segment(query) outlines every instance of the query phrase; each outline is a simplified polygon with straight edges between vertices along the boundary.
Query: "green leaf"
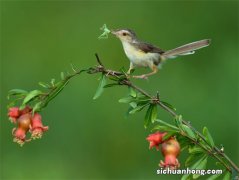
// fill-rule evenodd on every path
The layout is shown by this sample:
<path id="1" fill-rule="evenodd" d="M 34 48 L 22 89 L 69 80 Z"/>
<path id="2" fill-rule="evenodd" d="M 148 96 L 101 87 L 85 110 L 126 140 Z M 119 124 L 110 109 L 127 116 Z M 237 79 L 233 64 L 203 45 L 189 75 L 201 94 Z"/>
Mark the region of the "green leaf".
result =
<path id="1" fill-rule="evenodd" d="M 206 155 L 204 155 L 204 156 L 194 163 L 190 168 L 191 169 L 196 169 L 196 167 L 198 167 L 203 160 L 208 156 Z M 191 174 L 186 174 L 182 176 L 181 180 L 185 180 L 188 179 Z"/>
<path id="2" fill-rule="evenodd" d="M 161 103 L 170 109 L 176 111 L 176 108 L 174 107 L 170 104 L 166 102 L 162 101 L 160 101 Z"/>
<path id="3" fill-rule="evenodd" d="M 149 104 L 144 104 L 146 105 L 138 106 L 134 108 L 130 111 L 129 110 L 129 114 L 134 114 L 135 112 L 139 112 L 140 111 Z"/>
<path id="4" fill-rule="evenodd" d="M 59 84 L 58 82 L 56 86 L 55 84 L 55 88 L 54 91 L 51 92 L 46 100 L 45 99 L 44 105 L 43 107 L 47 106 L 47 104 L 59 94 L 69 82 L 69 80 L 63 80 L 65 81 L 60 81 Z"/>
<path id="5" fill-rule="evenodd" d="M 231 175 L 231 179 L 236 180 L 234 179 L 238 179 L 239 175 L 239 173 L 233 168 L 231 168 L 232 172 Z"/>
<path id="6" fill-rule="evenodd" d="M 217 168 L 219 168 L 223 169 L 224 167 L 224 165 L 220 162 L 216 162 L 215 165 L 219 167 Z"/>
<path id="7" fill-rule="evenodd" d="M 130 97 L 127 97 L 119 99 L 119 101 L 117 102 L 122 103 L 129 103 L 135 100 L 133 99 L 135 98 Z"/>
<path id="8" fill-rule="evenodd" d="M 53 87 L 55 84 L 55 79 L 53 79 L 55 78 L 51 79 L 51 83 Z"/>
<path id="9" fill-rule="evenodd" d="M 181 136 L 177 136 L 177 141 L 179 142 L 181 149 L 182 152 L 184 149 L 188 150 L 189 146 L 192 145 L 192 141 L 190 140 L 186 137 L 179 135 Z"/>
<path id="10" fill-rule="evenodd" d="M 125 114 L 125 118 L 128 118 L 130 114 L 129 112 L 133 110 L 134 109 L 130 106 Z"/>
<path id="11" fill-rule="evenodd" d="M 106 85 L 105 84 L 104 88 L 107 88 L 115 86 L 120 85 L 119 83 L 111 83 Z"/>
<path id="12" fill-rule="evenodd" d="M 209 132 L 206 126 L 205 128 L 204 126 L 203 130 L 203 134 L 205 137 L 207 142 L 213 147 L 215 146 L 215 144 L 212 137 Z"/>
<path id="13" fill-rule="evenodd" d="M 65 76 L 64 72 L 60 72 L 62 73 L 60 75 L 62 80 L 66 79 L 65 78 Z"/>
<path id="14" fill-rule="evenodd" d="M 196 146 L 189 147 L 189 153 L 192 154 L 201 154 L 205 152 L 201 147 L 194 145 Z"/>
<path id="15" fill-rule="evenodd" d="M 158 114 L 158 112 L 157 105 L 153 105 L 151 117 L 151 122 L 154 123 L 157 118 Z"/>
<path id="16" fill-rule="evenodd" d="M 37 112 L 41 110 L 42 101 L 41 101 L 37 103 L 36 103 L 33 108 L 32 113 L 35 114 L 33 113 Z"/>
<path id="17" fill-rule="evenodd" d="M 38 84 L 43 87 L 46 88 L 50 88 L 50 87 L 47 83 L 41 82 L 38 83 Z"/>
<path id="18" fill-rule="evenodd" d="M 120 75 L 118 79 L 118 81 L 121 81 L 126 79 L 128 78 L 124 75 Z"/>
<path id="19" fill-rule="evenodd" d="M 21 110 L 23 110 L 26 106 L 27 105 L 23 104 L 18 108 Z"/>
<path id="20" fill-rule="evenodd" d="M 38 90 L 34 90 L 30 92 L 29 92 L 24 99 L 22 104 L 24 105 L 33 99 L 37 97 L 42 94 L 42 92 Z"/>
<path id="21" fill-rule="evenodd" d="M 115 81 L 119 81 L 119 78 L 114 76 L 110 76 L 109 79 Z"/>
<path id="22" fill-rule="evenodd" d="M 129 103 L 131 107 L 136 108 L 137 107 L 137 103 L 135 102 L 131 102 Z"/>
<path id="23" fill-rule="evenodd" d="M 163 136 L 163 141 L 168 140 L 168 139 L 178 133 L 176 132 L 171 131 L 167 132 L 167 134 Z"/>
<path id="24" fill-rule="evenodd" d="M 145 116 L 144 123 L 144 127 L 147 128 L 151 122 L 151 117 L 153 106 L 151 105 L 149 105 L 148 109 Z"/>
<path id="25" fill-rule="evenodd" d="M 20 89 L 13 89 L 9 91 L 8 94 L 8 99 L 9 97 L 9 96 L 20 95 L 26 95 L 28 92 L 24 90 Z"/>
<path id="26" fill-rule="evenodd" d="M 223 180 L 230 180 L 231 178 L 231 174 L 228 170 L 223 177 Z"/>
<path id="27" fill-rule="evenodd" d="M 193 161 L 197 158 L 199 158 L 197 157 L 201 155 L 198 154 L 190 154 L 187 158 L 185 162 L 185 167 L 187 167 L 191 164 L 192 164 Z M 181 145 L 181 144 L 180 143 L 180 145 Z"/>
<path id="28" fill-rule="evenodd" d="M 178 128 L 179 126 L 179 129 L 182 125 L 182 116 L 180 115 L 175 117 L 175 122 Z"/>
<path id="29" fill-rule="evenodd" d="M 166 126 L 172 128 L 170 129 L 179 130 L 177 127 L 165 122 L 166 121 L 161 121 L 163 120 L 156 119 L 155 121 L 160 123 Z"/>
<path id="30" fill-rule="evenodd" d="M 106 84 L 106 78 L 104 74 L 102 74 L 98 88 L 93 98 L 94 100 L 98 98 L 99 96 L 100 98 L 100 96 L 103 92 L 104 91 L 104 87 Z"/>
<path id="31" fill-rule="evenodd" d="M 7 109 L 11 108 L 11 107 L 15 106 L 15 101 L 10 102 L 7 106 Z"/>
<path id="32" fill-rule="evenodd" d="M 157 118 L 157 105 L 155 104 L 150 104 L 145 116 L 144 125 L 145 129 L 146 128 L 150 125 L 149 124 L 154 122 Z"/>
<path id="33" fill-rule="evenodd" d="M 158 125 L 156 126 L 151 130 L 153 131 L 157 130 L 163 132 L 176 132 L 178 131 L 167 126 Z"/>
<path id="34" fill-rule="evenodd" d="M 203 170 L 201 169 L 206 169 L 207 161 L 207 157 L 206 157 L 194 168 L 198 169 Z M 198 179 L 196 178 L 200 177 L 200 174 L 193 174 L 193 179 Z"/>
<path id="35" fill-rule="evenodd" d="M 137 97 L 137 93 L 133 88 L 129 87 L 129 92 L 130 96 L 135 97 Z"/>
<path id="36" fill-rule="evenodd" d="M 222 175 L 223 174 L 213 174 L 215 175 L 211 175 L 211 176 L 206 179 L 208 180 L 214 180 L 218 178 L 218 177 Z"/>
<path id="37" fill-rule="evenodd" d="M 194 139 L 196 139 L 196 136 L 192 129 L 191 129 L 186 125 L 182 124 L 181 126 L 183 131 L 191 138 Z"/>

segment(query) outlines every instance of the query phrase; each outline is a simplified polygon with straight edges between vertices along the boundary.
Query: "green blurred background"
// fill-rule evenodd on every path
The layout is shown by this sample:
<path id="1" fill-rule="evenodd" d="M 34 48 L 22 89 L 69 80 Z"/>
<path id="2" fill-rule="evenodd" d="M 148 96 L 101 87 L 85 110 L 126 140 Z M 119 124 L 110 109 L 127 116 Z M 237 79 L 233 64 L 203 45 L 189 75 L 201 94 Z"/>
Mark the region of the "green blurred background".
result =
<path id="1" fill-rule="evenodd" d="M 70 179 L 178 179 L 178 176 L 156 176 L 157 165 L 162 157 L 159 152 L 148 150 L 148 143 L 144 138 L 151 132 L 143 128 L 143 117 L 145 112 L 141 112 L 126 119 L 124 115 L 127 109 L 127 105 L 118 103 L 118 99 L 127 94 L 127 88 L 117 88 L 107 89 L 100 99 L 93 102 L 92 98 L 98 85 L 97 75 L 89 75 L 85 74 L 72 80 L 62 93 L 42 112 L 44 124 L 49 125 L 50 129 L 42 139 L 27 144 L 22 148 L 12 142 L 11 130 L 13 126 L 7 119 L 7 103 L 6 96 L 9 89 L 18 88 L 29 90 L 39 88 L 38 82 L 60 77 L 60 72 L 70 70 L 70 62 L 80 68 L 89 67 L 96 64 L 94 53 L 98 52 L 103 62 L 108 68 L 117 69 L 123 66 L 128 69 L 129 62 L 125 55 L 118 39 L 111 37 L 106 40 L 97 40 L 98 35 L 102 32 L 98 29 L 105 23 L 111 28 L 119 28 L 126 27 L 135 30 L 140 38 L 159 46 L 163 49 L 169 49 L 189 42 L 206 38 L 212 38 L 212 44 L 207 48 L 198 51 L 195 55 L 182 57 L 169 61 L 158 74 L 152 77 L 148 81 L 138 80 L 132 80 L 151 94 L 159 90 L 162 98 L 177 107 L 177 112 L 189 120 L 198 129 L 202 129 L 206 124 L 218 145 L 224 144 L 226 153 L 238 164 L 238 70 L 238 1 L 162 1 L 158 2 L 152 1 L 131 2 L 127 1 L 113 2 L 85 1 L 1 1 L 1 125 L 0 129 L 1 157 L 0 179 L 57 179 L 61 180 Z M 172 119 L 167 113 L 160 111 L 160 118 L 171 123 Z M 135 73 L 148 72 L 144 68 Z M 184 161 L 183 154 L 179 160 Z"/>

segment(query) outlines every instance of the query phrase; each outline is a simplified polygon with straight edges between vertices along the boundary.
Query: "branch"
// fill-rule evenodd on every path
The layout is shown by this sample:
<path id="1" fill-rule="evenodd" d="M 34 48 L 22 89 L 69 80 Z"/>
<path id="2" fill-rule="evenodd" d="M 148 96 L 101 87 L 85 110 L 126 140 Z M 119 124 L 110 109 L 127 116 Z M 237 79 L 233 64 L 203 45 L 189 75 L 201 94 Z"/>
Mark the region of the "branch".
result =
<path id="1" fill-rule="evenodd" d="M 147 99 L 146 106 L 145 104 L 137 109 L 139 111 L 149 104 L 150 104 L 149 108 L 153 106 L 153 107 L 158 106 L 160 107 L 174 117 L 178 127 L 177 132 L 182 136 L 188 139 L 193 144 L 197 145 L 209 155 L 213 157 L 217 160 L 231 173 L 233 172 L 233 169 L 239 173 L 239 169 L 235 163 L 219 148 L 206 139 L 209 137 L 203 135 L 188 122 L 179 115 L 171 108 L 164 102 L 160 100 L 159 92 L 156 93 L 156 96 L 151 95 L 141 88 L 132 83 L 129 78 L 129 75 L 122 71 L 117 71 L 106 69 L 102 62 L 97 54 L 95 54 L 98 65 L 90 68 L 76 71 L 72 66 L 73 73 L 66 76 L 62 72 L 61 74 L 62 80 L 56 83 L 54 79 L 51 81 L 50 85 L 46 83 L 38 83 L 49 91 L 45 93 L 39 90 L 36 90 L 28 92 L 23 90 L 17 89 L 11 90 L 8 95 L 17 97 L 13 102 L 15 103 L 16 101 L 23 100 L 19 110 L 26 108 L 28 106 L 32 107 L 32 113 L 40 111 L 47 106 L 49 102 L 55 98 L 66 86 L 70 82 L 71 78 L 75 77 L 79 75 L 83 72 L 90 74 L 94 74 L 101 73 L 102 77 L 97 97 L 103 92 L 102 88 L 105 88 L 105 77 L 107 77 L 113 81 L 114 81 L 113 85 L 121 85 L 126 86 L 143 95 Z M 190 132 L 192 132 L 195 137 L 190 136 L 190 133 L 188 133 L 180 126 L 188 128 Z M 171 127 L 173 125 L 168 125 Z M 16 118 L 15 121 L 16 124 Z"/>
<path id="2" fill-rule="evenodd" d="M 155 97 L 151 95 L 139 87 L 135 85 L 128 79 L 123 79 L 121 82 L 121 84 L 132 88 L 141 93 L 147 97 L 154 100 L 158 105 L 172 116 L 174 117 L 178 117 L 179 115 L 172 110 L 166 106 L 160 101 L 158 92 L 157 91 L 157 96 Z M 219 156 L 221 156 L 226 159 L 229 164 L 239 173 L 239 169 L 235 163 L 223 152 L 217 147 L 216 146 L 212 149 L 210 150 L 206 148 L 199 143 L 195 141 L 192 142 L 196 144 L 199 146 L 203 149 L 209 154 L 211 155 L 223 164 L 228 171 L 232 172 L 231 168 L 229 167 L 228 166 Z M 98 55 L 96 54 L 95 53 L 98 62 L 100 66 L 96 67 L 95 70 L 96 70 L 95 73 L 97 73 L 101 72 L 110 76 L 118 78 L 120 76 L 125 76 L 125 74 L 121 72 L 115 71 L 109 69 L 101 68 L 104 67 L 100 60 Z M 207 141 L 203 135 L 198 131 L 187 121 L 183 119 L 182 120 L 183 124 L 187 125 L 190 129 L 191 128 L 210 148 L 211 146 Z"/>

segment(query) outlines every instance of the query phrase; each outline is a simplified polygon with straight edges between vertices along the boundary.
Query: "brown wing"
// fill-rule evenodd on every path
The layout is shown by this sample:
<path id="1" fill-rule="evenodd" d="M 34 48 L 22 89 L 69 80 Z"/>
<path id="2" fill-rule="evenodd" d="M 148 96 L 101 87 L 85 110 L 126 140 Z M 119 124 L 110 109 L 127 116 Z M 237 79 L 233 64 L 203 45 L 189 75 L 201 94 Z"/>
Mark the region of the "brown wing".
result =
<path id="1" fill-rule="evenodd" d="M 142 42 L 137 42 L 133 44 L 135 45 L 134 46 L 138 47 L 140 49 L 146 53 L 150 52 L 151 53 L 157 53 L 161 54 L 165 52 L 163 50 L 148 43 Z"/>

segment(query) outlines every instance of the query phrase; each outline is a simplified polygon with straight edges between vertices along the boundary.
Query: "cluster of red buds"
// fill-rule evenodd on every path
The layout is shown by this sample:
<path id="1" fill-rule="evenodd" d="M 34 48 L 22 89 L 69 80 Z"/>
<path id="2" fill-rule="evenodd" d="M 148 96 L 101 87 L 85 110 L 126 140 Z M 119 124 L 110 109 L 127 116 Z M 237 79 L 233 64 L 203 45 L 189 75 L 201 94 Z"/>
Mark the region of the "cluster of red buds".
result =
<path id="1" fill-rule="evenodd" d="M 13 123 L 17 125 L 17 127 L 15 128 L 13 128 L 12 133 L 14 137 L 13 141 L 21 145 L 22 146 L 25 142 L 29 142 L 32 139 L 37 139 L 42 137 L 43 133 L 43 132 L 48 130 L 48 126 L 43 126 L 41 118 L 41 115 L 38 113 L 32 113 L 32 108 L 28 106 L 21 110 L 17 107 L 15 107 L 9 108 L 8 114 L 9 120 Z M 27 139 L 26 140 L 26 136 L 29 131 L 31 134 L 31 138 Z"/>
<path id="2" fill-rule="evenodd" d="M 180 146 L 178 142 L 175 137 L 171 137 L 164 141 L 163 138 L 167 133 L 165 132 L 157 132 L 153 134 L 151 134 L 145 139 L 149 141 L 150 145 L 149 144 L 149 149 L 151 149 L 154 147 L 158 150 L 160 150 L 160 144 L 161 146 L 161 152 L 164 157 L 164 161 L 161 160 L 159 166 L 165 168 L 176 169 L 180 167 L 180 164 L 177 158 L 180 153 Z"/>

